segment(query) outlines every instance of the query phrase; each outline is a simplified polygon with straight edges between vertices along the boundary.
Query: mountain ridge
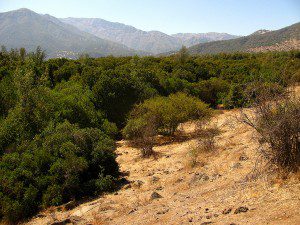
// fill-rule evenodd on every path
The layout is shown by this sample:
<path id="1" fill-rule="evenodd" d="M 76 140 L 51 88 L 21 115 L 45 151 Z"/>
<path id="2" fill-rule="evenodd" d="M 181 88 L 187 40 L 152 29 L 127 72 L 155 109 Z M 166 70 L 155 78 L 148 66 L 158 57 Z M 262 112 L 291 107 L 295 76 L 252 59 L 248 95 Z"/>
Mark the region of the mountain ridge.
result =
<path id="1" fill-rule="evenodd" d="M 221 53 L 242 52 L 246 52 L 250 49 L 267 46 L 270 47 L 276 45 L 281 44 L 287 41 L 294 40 L 300 40 L 300 22 L 291 25 L 274 31 L 269 31 L 261 33 L 261 30 L 257 31 L 250 35 L 231 40 L 218 41 L 206 43 L 204 44 L 200 44 L 193 46 L 188 49 L 190 53 L 195 54 L 212 54 Z M 298 47 L 294 48 L 298 50 Z"/>
<path id="2" fill-rule="evenodd" d="M 69 17 L 67 18 L 60 18 L 60 20 L 64 22 L 72 25 L 83 31 L 87 32 L 104 39 L 111 40 L 115 42 L 123 44 L 133 49 L 143 51 L 150 52 L 153 54 L 158 54 L 170 51 L 175 51 L 181 48 L 183 45 L 189 47 L 195 44 L 202 43 L 210 41 L 218 40 L 231 39 L 239 36 L 229 34 L 212 32 L 208 33 L 191 33 L 187 34 L 183 33 L 177 34 L 169 35 L 157 30 L 145 31 L 136 28 L 132 26 L 121 23 L 116 22 L 112 22 L 99 18 L 79 18 Z M 191 36 L 187 39 L 186 35 Z"/>
<path id="3" fill-rule="evenodd" d="M 133 55 L 139 53 L 123 45 L 99 38 L 91 34 L 81 31 L 75 27 L 61 22 L 60 20 L 48 14 L 42 15 L 28 9 L 22 8 L 22 9 L 1 13 L 0 14 L 0 45 L 3 45 L 9 48 L 17 48 L 24 47 L 30 51 L 34 50 L 38 46 L 40 46 L 47 51 L 48 57 L 59 57 L 59 52 L 66 52 L 60 57 L 67 57 L 74 58 L 75 54 L 77 56 L 83 53 L 88 53 L 95 57 L 100 56 L 104 56 L 112 54 L 117 55 Z"/>
<path id="4" fill-rule="evenodd" d="M 22 7 L 21 9 L 0 13 L 0 44 L 10 48 L 19 48 L 24 47 L 29 51 L 33 51 L 37 46 L 41 46 L 47 53 L 49 58 L 63 57 L 72 58 L 77 58 L 79 55 L 87 53 L 93 57 L 98 57 L 110 55 L 120 56 L 135 55 L 164 55 L 178 51 L 183 46 L 187 46 L 189 50 L 192 54 L 213 54 L 223 52 L 227 53 L 243 51 L 245 52 L 258 51 L 283 50 L 298 49 L 300 37 L 300 23 L 295 24 L 275 31 L 261 29 L 247 36 L 238 36 L 225 33 L 210 32 L 206 33 L 180 33 L 169 35 L 157 30 L 145 31 L 136 28 L 132 26 L 117 22 L 112 22 L 98 18 L 76 18 L 72 17 L 64 18 L 57 18 L 48 14 L 39 14 L 31 10 Z"/>

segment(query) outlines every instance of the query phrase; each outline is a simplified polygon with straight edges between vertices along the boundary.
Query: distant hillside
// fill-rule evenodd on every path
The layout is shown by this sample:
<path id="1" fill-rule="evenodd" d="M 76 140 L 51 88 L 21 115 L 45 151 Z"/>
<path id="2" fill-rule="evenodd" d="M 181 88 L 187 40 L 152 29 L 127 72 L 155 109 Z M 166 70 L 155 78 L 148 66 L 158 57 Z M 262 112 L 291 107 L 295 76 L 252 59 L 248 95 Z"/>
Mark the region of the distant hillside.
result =
<path id="1" fill-rule="evenodd" d="M 132 49 L 144 51 L 149 52 L 155 54 L 163 53 L 171 51 L 175 51 L 179 49 L 184 45 L 188 47 L 196 44 L 219 40 L 226 40 L 239 37 L 233 35 L 222 33 L 202 33 L 198 34 L 190 33 L 182 33 L 178 34 L 170 35 L 157 31 L 150 31 L 148 32 L 140 30 L 134 27 L 119 23 L 111 22 L 102 19 L 96 18 L 66 18 L 60 20 L 64 22 L 74 26 L 81 30 L 92 34 L 101 38 L 116 42 L 127 46 Z"/>
<path id="2" fill-rule="evenodd" d="M 183 45 L 187 47 L 188 47 L 201 43 L 205 43 L 214 41 L 227 40 L 238 38 L 239 36 L 223 33 L 210 32 L 208 33 L 180 33 L 172 35 L 174 37 L 181 40 Z"/>
<path id="3" fill-rule="evenodd" d="M 257 31 L 251 34 L 252 35 L 259 35 L 264 34 L 272 31 L 264 29 L 262 29 L 260 30 L 257 30 Z"/>
<path id="4" fill-rule="evenodd" d="M 193 54 L 207 54 L 224 52 L 229 53 L 229 52 L 248 51 L 252 49 L 267 46 L 270 48 L 272 46 L 281 44 L 288 41 L 293 40 L 291 43 L 294 43 L 294 41 L 300 40 L 300 22 L 295 24 L 275 31 L 270 31 L 258 32 L 251 35 L 239 38 L 233 40 L 219 41 L 196 45 L 189 48 L 189 51 Z M 296 44 L 294 49 L 300 49 L 296 46 L 300 46 Z M 273 48 L 274 50 L 277 48 Z"/>
<path id="5" fill-rule="evenodd" d="M 98 37 L 108 40 L 123 44 L 131 48 L 144 51 L 153 53 L 155 54 L 172 50 L 178 50 L 181 46 L 181 42 L 175 38 L 161 32 L 155 31 L 148 32 L 137 29 L 134 27 L 119 23 L 110 22 L 102 19 L 76 18 L 68 18 L 60 20 L 64 22 L 74 26 L 81 30 L 92 34 Z"/>
<path id="6" fill-rule="evenodd" d="M 260 52 L 277 51 L 289 51 L 298 49 L 299 51 L 300 47 L 300 40 L 292 39 L 290 40 L 284 41 L 284 42 L 269 46 L 262 46 L 248 49 L 247 52 Z"/>
<path id="7" fill-rule="evenodd" d="M 0 13 L 0 45 L 4 45 L 8 48 L 17 48 L 24 47 L 28 50 L 33 50 L 38 46 L 40 46 L 46 50 L 48 57 L 65 57 L 74 58 L 83 53 L 88 53 L 94 56 L 103 56 L 112 54 L 115 55 L 132 55 L 138 53 L 125 46 L 106 40 L 104 40 L 93 35 L 89 34 L 62 22 L 56 18 L 49 15 L 41 15 L 27 9 L 22 9 L 4 13 Z"/>

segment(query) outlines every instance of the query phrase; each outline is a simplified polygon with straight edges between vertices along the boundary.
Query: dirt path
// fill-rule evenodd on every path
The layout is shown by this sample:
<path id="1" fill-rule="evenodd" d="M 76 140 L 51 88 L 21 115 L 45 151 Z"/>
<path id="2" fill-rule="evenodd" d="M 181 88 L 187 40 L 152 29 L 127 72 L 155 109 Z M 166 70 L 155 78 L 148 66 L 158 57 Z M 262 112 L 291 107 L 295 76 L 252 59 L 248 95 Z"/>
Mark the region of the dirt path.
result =
<path id="1" fill-rule="evenodd" d="M 202 224 L 284 224 L 300 224 L 300 184 L 296 174 L 284 181 L 267 178 L 263 172 L 258 180 L 246 179 L 256 164 L 258 143 L 253 138 L 253 131 L 248 127 L 240 123 L 234 123 L 234 118 L 239 112 L 234 110 L 225 112 L 215 117 L 214 122 L 223 131 L 217 138 L 218 149 L 213 153 L 200 155 L 200 160 L 203 164 L 193 168 L 189 167 L 189 158 L 188 153 L 191 147 L 195 146 L 196 141 L 192 140 L 156 147 L 155 149 L 160 155 L 158 159 L 140 159 L 138 149 L 128 147 L 125 142 L 120 142 L 117 151 L 121 171 L 129 174 L 126 178 L 131 182 L 116 193 L 106 195 L 94 201 L 83 204 L 72 210 L 61 212 L 56 212 L 41 214 L 27 224 L 52 224 L 56 221 L 62 221 L 67 218 L 76 224 Z M 186 132 L 193 131 L 193 124 L 186 124 L 182 127 Z"/>

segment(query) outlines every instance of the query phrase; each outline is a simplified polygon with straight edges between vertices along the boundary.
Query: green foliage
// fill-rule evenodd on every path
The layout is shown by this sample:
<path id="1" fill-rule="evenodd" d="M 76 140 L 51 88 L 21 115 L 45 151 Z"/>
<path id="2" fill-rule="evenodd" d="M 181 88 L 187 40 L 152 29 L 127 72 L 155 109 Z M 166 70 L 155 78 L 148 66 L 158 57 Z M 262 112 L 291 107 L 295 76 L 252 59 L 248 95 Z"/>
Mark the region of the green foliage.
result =
<path id="1" fill-rule="evenodd" d="M 276 93 L 289 84 L 299 80 L 300 61 L 299 52 L 254 54 L 239 53 L 235 54 L 222 54 L 211 56 L 188 56 L 183 48 L 181 54 L 168 57 L 108 57 L 95 59 L 85 56 L 78 60 L 54 59 L 44 61 L 45 53 L 39 48 L 31 54 L 24 49 L 7 51 L 3 46 L 0 52 L 0 218 L 16 222 L 34 214 L 38 210 L 44 207 L 61 204 L 69 200 L 97 194 L 114 188 L 114 182 L 118 174 L 118 166 L 115 160 L 113 139 L 122 128 L 125 138 L 141 138 L 146 146 L 143 150 L 146 155 L 152 151 L 152 139 L 157 133 L 166 134 L 173 134 L 179 123 L 194 119 L 205 120 L 210 114 L 207 104 L 213 107 L 223 103 L 229 108 L 244 106 L 249 100 L 254 100 L 259 93 L 259 89 L 251 92 L 247 85 L 252 84 L 256 87 L 266 85 Z"/>
<path id="2" fill-rule="evenodd" d="M 228 94 L 225 98 L 224 101 L 224 107 L 230 109 L 236 107 L 244 107 L 248 106 L 246 105 L 247 99 L 245 95 L 244 96 L 244 91 L 243 91 L 245 87 L 241 86 L 243 85 L 236 84 L 231 86 Z"/>
<path id="3" fill-rule="evenodd" d="M 68 63 L 66 63 L 62 66 L 57 69 L 53 74 L 53 79 L 55 83 L 61 82 L 62 80 L 67 81 L 69 80 L 71 76 L 76 75 L 78 69 L 76 64 L 72 62 Z"/>
<path id="4" fill-rule="evenodd" d="M 134 104 L 142 100 L 155 94 L 155 90 L 148 87 L 137 78 L 124 75 L 116 75 L 111 73 L 107 73 L 99 79 L 93 87 L 93 92 L 95 99 L 95 104 L 98 109 L 105 109 L 107 117 L 110 121 L 114 121 L 118 126 L 118 127 L 122 127 L 124 124 L 126 116 L 131 109 Z"/>
<path id="5" fill-rule="evenodd" d="M 8 113 L 9 110 L 14 107 L 17 101 L 17 94 L 16 96 L 13 80 L 11 75 L 7 74 L 1 79 L 0 77 L 0 118 L 3 117 L 5 117 Z M 0 76 L 1 78 L 1 74 Z"/>
<path id="6" fill-rule="evenodd" d="M 69 200 L 79 198 L 86 195 L 92 195 L 113 189 L 113 182 L 118 174 L 118 166 L 115 160 L 116 157 L 113 151 L 115 147 L 112 139 L 100 130 L 95 128 L 89 128 L 81 129 L 77 126 L 73 125 L 66 121 L 66 122 L 55 125 L 51 123 L 41 134 L 35 136 L 32 141 L 24 141 L 18 145 L 14 153 L 4 154 L 0 162 L 0 183 L 1 187 L 0 192 L 0 216 L 11 221 L 15 221 L 31 215 L 39 209 L 39 206 L 45 206 L 58 205 Z"/>
<path id="7" fill-rule="evenodd" d="M 228 94 L 229 90 L 232 85 L 227 81 L 221 79 L 219 78 L 213 77 L 207 80 L 199 81 L 198 83 L 194 84 L 192 89 L 191 90 L 191 94 L 198 97 L 209 104 L 214 107 L 218 104 L 222 104 L 222 97 Z"/>
<path id="8" fill-rule="evenodd" d="M 152 135 L 157 133 L 161 133 L 171 135 L 175 132 L 179 124 L 185 122 L 189 120 L 204 120 L 208 118 L 211 114 L 211 112 L 206 104 L 194 97 L 190 97 L 183 93 L 179 93 L 175 94 L 172 94 L 168 97 L 157 97 L 147 100 L 143 103 L 135 106 L 125 127 L 123 131 L 124 136 L 129 139 L 141 138 L 147 128 L 153 127 Z"/>
<path id="9" fill-rule="evenodd" d="M 181 62 L 182 64 L 186 62 L 189 56 L 188 49 L 184 46 L 182 46 L 182 47 L 177 54 L 176 57 L 180 64 Z"/>
<path id="10" fill-rule="evenodd" d="M 11 53 L 7 53 L 1 62 L 13 68 L 3 72 L 0 82 L 1 93 L 0 142 L 0 218 L 14 223 L 32 215 L 43 207 L 61 204 L 70 200 L 98 194 L 104 191 L 108 191 L 114 189 L 114 182 L 118 175 L 118 166 L 114 152 L 115 146 L 113 138 L 117 131 L 116 126 L 108 121 L 101 110 L 97 110 L 93 102 L 93 93 L 89 88 L 74 80 L 67 81 L 53 80 L 52 85 L 45 81 L 45 76 L 49 67 L 44 67 L 43 52 L 39 50 L 35 53 L 24 56 L 24 50 L 20 54 L 20 62 L 18 54 L 12 53 L 16 64 L 8 64 L 12 59 L 6 61 L 6 57 L 11 58 Z M 14 72 L 14 77 L 9 75 Z M 46 80 L 52 80 L 46 76 Z"/>

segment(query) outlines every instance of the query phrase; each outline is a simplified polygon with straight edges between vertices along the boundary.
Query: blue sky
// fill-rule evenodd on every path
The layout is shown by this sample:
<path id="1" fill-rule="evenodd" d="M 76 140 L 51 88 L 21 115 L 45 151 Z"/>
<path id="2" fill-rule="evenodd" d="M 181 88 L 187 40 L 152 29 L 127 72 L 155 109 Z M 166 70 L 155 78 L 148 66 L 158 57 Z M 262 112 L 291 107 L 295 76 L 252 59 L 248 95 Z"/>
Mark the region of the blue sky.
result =
<path id="1" fill-rule="evenodd" d="M 45 14 L 47 13 L 57 17 L 77 17 L 100 18 L 115 22 L 119 22 L 131 25 L 144 30 L 158 30 L 170 34 L 181 32 L 225 32 L 233 34 L 246 35 L 251 33 L 259 29 L 268 29 L 275 30 L 292 24 L 300 21 L 300 0 L 0 0 L 0 11 L 3 12 L 20 8 L 28 8 L 37 12 Z"/>

